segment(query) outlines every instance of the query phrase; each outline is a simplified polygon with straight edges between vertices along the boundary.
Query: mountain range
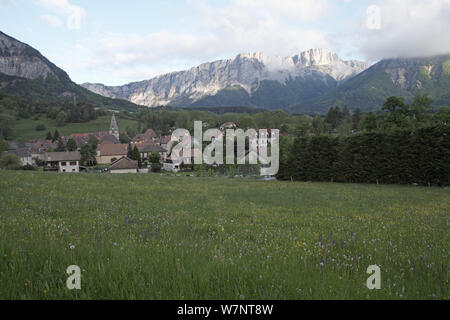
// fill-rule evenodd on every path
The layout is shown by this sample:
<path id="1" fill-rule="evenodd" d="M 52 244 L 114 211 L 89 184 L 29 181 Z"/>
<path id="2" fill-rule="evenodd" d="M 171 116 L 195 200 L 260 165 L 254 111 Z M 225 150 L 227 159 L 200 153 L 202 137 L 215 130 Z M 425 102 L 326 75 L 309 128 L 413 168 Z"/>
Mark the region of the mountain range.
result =
<path id="1" fill-rule="evenodd" d="M 137 104 L 153 107 L 163 105 L 205 107 L 221 107 L 236 106 L 259 107 L 270 109 L 281 109 L 293 113 L 324 113 L 333 105 L 347 105 L 351 110 L 374 111 L 379 110 L 386 98 L 394 95 L 410 99 L 416 94 L 429 93 L 433 98 L 437 106 L 450 105 L 450 55 L 420 58 L 407 58 L 387 59 L 370 66 L 360 61 L 344 61 L 336 54 L 320 49 L 313 49 L 290 57 L 269 57 L 259 53 L 241 54 L 233 59 L 217 61 L 203 64 L 190 70 L 166 74 L 147 81 L 136 82 L 121 86 L 109 87 L 102 84 L 83 83 L 83 87 L 99 94 L 109 97 L 129 100 Z"/>
<path id="2" fill-rule="evenodd" d="M 65 71 L 59 68 L 45 57 L 38 51 L 30 46 L 15 39 L 5 34 L 0 31 L 0 91 L 7 94 L 18 96 L 29 103 L 56 103 L 72 101 L 91 103 L 97 106 L 103 106 L 115 109 L 137 110 L 138 106 L 128 101 L 108 98 L 94 93 L 80 86 L 73 82 Z"/>
<path id="3" fill-rule="evenodd" d="M 234 106 L 246 106 L 261 107 L 269 109 L 284 109 L 299 101 L 313 102 L 341 83 L 367 69 L 367 64 L 359 61 L 344 61 L 337 55 L 322 49 L 313 49 L 290 57 L 266 56 L 261 53 L 252 53 L 240 54 L 233 59 L 222 60 L 204 64 L 186 71 L 169 73 L 150 80 L 132 83 L 124 86 L 110 87 L 100 84 L 83 83 L 83 87 L 97 93 L 108 97 L 125 99 L 141 105 L 152 107 L 163 105 L 182 106 L 215 106 L 219 107 Z"/>
<path id="4" fill-rule="evenodd" d="M 32 102 L 56 102 L 75 100 L 116 109 L 137 110 L 140 106 L 153 107 L 169 105 L 173 107 L 205 107 L 209 108 L 240 107 L 262 108 L 273 110 L 281 109 L 291 113 L 326 113 L 332 105 L 348 106 L 352 110 L 358 108 L 365 112 L 379 110 L 386 98 L 393 95 L 403 97 L 408 100 L 418 93 L 429 93 L 434 100 L 436 106 L 450 105 L 450 55 L 430 57 L 385 59 L 371 66 L 364 62 L 353 60 L 345 61 L 336 54 L 322 49 L 312 49 L 289 57 L 267 56 L 261 53 L 250 53 L 240 54 L 232 59 L 221 60 L 203 64 L 185 71 L 168 73 L 145 81 L 135 82 L 121 86 L 106 86 L 102 84 L 85 83 L 81 85 L 74 83 L 66 73 L 51 62 L 35 49 L 5 34 L 0 31 L 0 92 L 15 95 Z"/>

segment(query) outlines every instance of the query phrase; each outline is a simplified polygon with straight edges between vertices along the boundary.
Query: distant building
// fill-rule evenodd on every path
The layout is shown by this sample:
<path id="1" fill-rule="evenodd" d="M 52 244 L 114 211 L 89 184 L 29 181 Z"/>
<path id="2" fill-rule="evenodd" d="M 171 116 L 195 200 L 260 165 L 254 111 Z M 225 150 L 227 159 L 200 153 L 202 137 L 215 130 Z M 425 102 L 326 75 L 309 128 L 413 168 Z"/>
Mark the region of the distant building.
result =
<path id="1" fill-rule="evenodd" d="M 96 159 L 98 164 L 108 165 L 122 158 L 127 156 L 128 150 L 128 145 L 124 144 L 115 144 L 105 143 L 107 144 L 102 144 L 98 147 Z"/>
<path id="2" fill-rule="evenodd" d="M 99 140 L 99 145 L 106 144 L 120 144 L 120 141 L 116 136 L 108 134 L 109 135 L 107 135 L 103 137 Z"/>
<path id="3" fill-rule="evenodd" d="M 147 146 L 138 147 L 139 150 L 141 154 L 141 159 L 146 160 L 148 159 L 150 155 L 154 153 L 158 153 L 160 156 L 162 161 L 164 161 L 166 159 L 167 155 L 167 150 L 159 145 L 145 145 Z"/>
<path id="4" fill-rule="evenodd" d="M 81 155 L 77 150 L 76 152 L 63 152 L 45 153 L 44 158 L 45 164 L 44 171 L 56 171 L 62 173 L 78 173 L 80 170 L 79 163 L 80 165 Z"/>
<path id="5" fill-rule="evenodd" d="M 131 142 L 133 145 L 148 144 L 153 144 L 157 142 L 158 138 L 154 130 L 152 129 L 148 129 L 145 133 L 141 134 L 137 134 L 132 140 Z"/>
<path id="6" fill-rule="evenodd" d="M 169 150 L 171 139 L 172 141 L 172 136 L 163 136 L 162 138 L 161 136 L 160 143 L 161 147 L 162 147 L 167 150 Z"/>
<path id="7" fill-rule="evenodd" d="M 231 122 L 227 122 L 220 126 L 220 131 L 224 132 L 225 130 L 230 129 L 236 129 L 237 127 L 237 125 L 235 123 Z"/>
<path id="8" fill-rule="evenodd" d="M 145 134 L 143 135 L 149 139 L 153 140 L 153 141 L 157 139 L 157 136 L 154 130 L 153 129 L 149 129 L 144 133 Z"/>
<path id="9" fill-rule="evenodd" d="M 17 156 L 19 159 L 21 167 L 22 166 L 33 165 L 36 163 L 34 162 L 32 154 L 28 148 L 18 148 L 20 149 L 11 150 L 6 153 L 7 154 L 9 154 Z"/>
<path id="10" fill-rule="evenodd" d="M 133 173 L 137 173 L 138 171 L 138 162 L 130 159 L 126 157 L 124 157 L 120 159 L 111 164 L 109 168 L 110 173 L 115 174 Z"/>
<path id="11" fill-rule="evenodd" d="M 120 138 L 119 128 L 115 117 L 115 114 L 113 113 L 110 126 L 109 135 L 113 136 L 117 138 L 118 141 Z"/>

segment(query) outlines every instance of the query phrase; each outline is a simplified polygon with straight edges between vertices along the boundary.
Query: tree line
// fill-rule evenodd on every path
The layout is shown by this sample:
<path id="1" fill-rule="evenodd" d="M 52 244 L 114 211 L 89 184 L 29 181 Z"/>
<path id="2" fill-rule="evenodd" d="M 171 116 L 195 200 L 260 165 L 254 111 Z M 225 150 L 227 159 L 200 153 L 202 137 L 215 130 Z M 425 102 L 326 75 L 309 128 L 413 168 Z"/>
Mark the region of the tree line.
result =
<path id="1" fill-rule="evenodd" d="M 283 146 L 282 140 L 280 167 L 278 178 L 284 180 L 358 183 L 409 184 L 448 186 L 450 182 L 450 129 L 448 125 L 448 110 L 432 114 L 426 112 L 431 109 L 432 100 L 426 95 L 416 96 L 410 105 L 406 104 L 403 99 L 395 97 L 388 98 L 380 114 L 367 114 L 360 119 L 360 133 L 349 135 L 327 134 L 315 134 L 298 136 L 292 144 Z M 336 108 L 329 113 L 336 115 Z M 327 122 L 335 118 L 327 116 Z"/>

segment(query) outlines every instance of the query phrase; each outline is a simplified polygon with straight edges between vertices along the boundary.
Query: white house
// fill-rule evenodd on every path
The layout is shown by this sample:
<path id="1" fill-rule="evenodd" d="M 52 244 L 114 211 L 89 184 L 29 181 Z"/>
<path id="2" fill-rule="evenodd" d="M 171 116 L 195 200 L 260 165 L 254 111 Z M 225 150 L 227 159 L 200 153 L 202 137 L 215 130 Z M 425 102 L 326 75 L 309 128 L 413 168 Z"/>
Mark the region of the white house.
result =
<path id="1" fill-rule="evenodd" d="M 31 165 L 31 166 L 35 164 L 35 161 L 33 160 L 33 156 L 29 149 L 25 148 L 19 148 L 21 149 L 12 150 L 7 153 L 10 154 L 14 155 L 18 157 L 20 161 L 20 165 L 23 167 L 24 166 Z"/>
<path id="2" fill-rule="evenodd" d="M 45 153 L 44 158 L 45 163 L 46 161 L 45 171 L 57 171 L 61 173 L 76 173 L 80 172 L 80 165 L 81 155 L 77 150 L 76 152 L 63 152 Z"/>

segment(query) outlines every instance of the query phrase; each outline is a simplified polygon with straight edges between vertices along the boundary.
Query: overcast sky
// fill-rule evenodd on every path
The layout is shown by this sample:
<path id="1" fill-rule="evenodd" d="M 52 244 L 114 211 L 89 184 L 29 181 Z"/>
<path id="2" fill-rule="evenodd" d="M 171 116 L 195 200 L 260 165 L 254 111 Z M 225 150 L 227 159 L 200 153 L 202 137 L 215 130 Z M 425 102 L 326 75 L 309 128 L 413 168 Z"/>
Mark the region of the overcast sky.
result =
<path id="1" fill-rule="evenodd" d="M 0 30 L 34 47 L 68 73 L 76 83 L 97 82 L 109 85 L 118 85 L 151 78 L 162 73 L 187 69 L 201 63 L 224 58 L 231 58 L 242 52 L 260 52 L 270 55 L 290 56 L 311 48 L 323 48 L 337 53 L 345 59 L 356 59 L 372 62 L 385 58 L 403 56 L 420 56 L 450 53 L 450 0 L 213 0 L 4 0 L 0 0 Z"/>

